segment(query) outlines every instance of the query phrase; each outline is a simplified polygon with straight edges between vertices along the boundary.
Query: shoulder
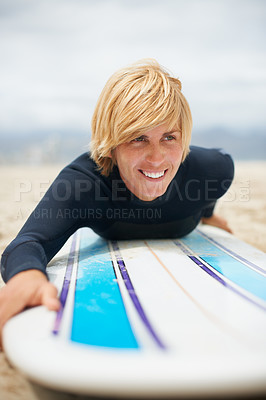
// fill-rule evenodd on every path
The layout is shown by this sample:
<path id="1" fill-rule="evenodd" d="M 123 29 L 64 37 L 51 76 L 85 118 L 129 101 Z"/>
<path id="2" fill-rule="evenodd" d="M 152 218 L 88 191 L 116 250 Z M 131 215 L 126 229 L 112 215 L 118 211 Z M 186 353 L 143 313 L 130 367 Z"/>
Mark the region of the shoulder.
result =
<path id="1" fill-rule="evenodd" d="M 234 175 L 234 164 L 231 156 L 222 149 L 210 148 L 212 149 L 195 146 L 190 146 L 190 151 L 187 157 L 184 162 L 189 174 L 200 177 L 220 179 L 226 179 L 232 180 Z"/>
<path id="2" fill-rule="evenodd" d="M 58 208 L 58 201 L 64 203 L 64 207 L 72 207 L 76 206 L 81 207 L 81 205 L 88 206 L 88 201 L 90 201 L 90 205 L 92 206 L 97 198 L 102 192 L 110 194 L 109 193 L 112 186 L 110 182 L 107 178 L 102 176 L 97 166 L 90 157 L 89 153 L 84 153 L 70 163 L 61 170 L 49 188 L 44 197 L 44 201 L 56 201 L 56 205 Z"/>
<path id="3" fill-rule="evenodd" d="M 57 197 L 64 198 L 64 197 L 69 198 L 76 197 L 80 198 L 85 195 L 85 198 L 89 192 L 91 194 L 91 198 L 94 197 L 94 192 L 96 187 L 103 186 L 107 188 L 111 185 L 106 177 L 103 177 L 98 169 L 97 165 L 94 162 L 90 157 L 89 153 L 84 153 L 75 159 L 61 170 L 53 182 L 49 189 L 47 193 L 49 195 L 52 190 L 52 194 L 56 193 Z"/>
<path id="4" fill-rule="evenodd" d="M 101 175 L 96 164 L 91 158 L 89 153 L 83 153 L 75 159 L 69 164 L 65 167 L 75 171 L 80 171 L 86 173 L 94 173 L 98 176 L 100 176 Z"/>
<path id="5" fill-rule="evenodd" d="M 91 181 L 98 180 L 96 181 L 103 179 L 103 177 L 98 169 L 98 168 L 94 161 L 90 157 L 90 153 L 83 153 L 62 169 L 59 176 L 70 180 L 79 178 L 93 180 Z"/>

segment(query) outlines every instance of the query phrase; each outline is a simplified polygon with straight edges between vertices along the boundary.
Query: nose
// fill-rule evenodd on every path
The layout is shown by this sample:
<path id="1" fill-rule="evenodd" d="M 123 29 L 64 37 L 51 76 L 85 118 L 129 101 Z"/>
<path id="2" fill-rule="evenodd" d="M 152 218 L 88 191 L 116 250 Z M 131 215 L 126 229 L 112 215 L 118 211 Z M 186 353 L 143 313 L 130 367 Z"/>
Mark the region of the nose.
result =
<path id="1" fill-rule="evenodd" d="M 146 161 L 154 165 L 155 166 L 159 165 L 158 166 L 164 162 L 165 152 L 165 150 L 160 143 L 153 144 L 151 143 L 148 148 L 147 150 L 146 157 L 145 156 Z"/>

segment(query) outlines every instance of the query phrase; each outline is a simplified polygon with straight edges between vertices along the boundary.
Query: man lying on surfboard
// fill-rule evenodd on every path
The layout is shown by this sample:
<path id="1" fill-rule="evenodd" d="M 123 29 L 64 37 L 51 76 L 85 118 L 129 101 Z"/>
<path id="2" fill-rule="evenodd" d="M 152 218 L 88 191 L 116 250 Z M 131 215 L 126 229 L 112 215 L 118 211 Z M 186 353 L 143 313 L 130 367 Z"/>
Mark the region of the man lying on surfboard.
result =
<path id="1" fill-rule="evenodd" d="M 181 90 L 181 82 L 168 74 L 155 60 L 146 60 L 120 70 L 110 77 L 99 98 L 92 120 L 92 136 L 89 153 L 83 154 L 62 170 L 14 240 L 9 245 L 2 255 L 1 266 L 2 277 L 7 284 L 0 292 L 0 331 L 7 320 L 27 306 L 44 305 L 53 310 L 58 310 L 60 306 L 56 289 L 47 279 L 46 266 L 67 240 L 78 229 L 85 226 L 90 227 L 98 234 L 106 238 L 124 239 L 181 237 L 191 232 L 201 221 L 230 231 L 226 221 L 213 213 L 216 201 L 228 190 L 233 178 L 234 168 L 231 156 L 216 149 L 206 149 L 190 145 L 192 125 L 190 108 Z"/>

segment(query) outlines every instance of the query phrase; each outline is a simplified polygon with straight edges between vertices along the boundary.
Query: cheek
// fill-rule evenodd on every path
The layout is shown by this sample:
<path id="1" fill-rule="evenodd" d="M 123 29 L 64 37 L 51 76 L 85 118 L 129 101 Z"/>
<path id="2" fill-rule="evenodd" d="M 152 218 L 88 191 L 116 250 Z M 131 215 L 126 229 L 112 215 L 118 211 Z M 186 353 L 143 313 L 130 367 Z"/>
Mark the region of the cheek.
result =
<path id="1" fill-rule="evenodd" d="M 174 151 L 171 155 L 171 159 L 172 163 L 176 165 L 179 164 L 182 159 L 183 154 L 183 150 L 181 146 L 179 148 Z"/>
<path id="2" fill-rule="evenodd" d="M 131 171 L 137 169 L 140 161 L 140 155 L 139 153 L 135 151 L 130 151 L 132 152 L 126 152 L 128 153 L 124 154 L 123 161 L 124 168 L 125 168 L 129 171 Z"/>
<path id="3" fill-rule="evenodd" d="M 116 161 L 120 174 L 123 178 L 128 180 L 131 175 L 133 175 L 133 170 L 135 170 L 136 166 L 136 161 L 135 157 L 130 153 L 132 152 L 120 152 L 116 154 Z"/>

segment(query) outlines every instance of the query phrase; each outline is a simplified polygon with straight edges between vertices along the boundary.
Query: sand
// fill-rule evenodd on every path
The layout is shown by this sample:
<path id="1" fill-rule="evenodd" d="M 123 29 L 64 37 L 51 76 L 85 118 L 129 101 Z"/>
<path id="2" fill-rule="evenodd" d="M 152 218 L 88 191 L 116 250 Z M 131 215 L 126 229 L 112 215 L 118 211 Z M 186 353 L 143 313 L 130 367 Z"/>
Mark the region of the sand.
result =
<path id="1" fill-rule="evenodd" d="M 266 162 L 237 162 L 236 167 L 235 180 L 227 193 L 219 202 L 216 212 L 228 220 L 235 236 L 265 252 L 266 250 Z M 30 213 L 37 204 L 40 198 L 61 169 L 59 165 L 47 166 L 0 166 L 1 183 L 0 188 L 0 247 L 1 253 L 7 245 L 14 237 Z M 62 400 L 77 398 L 74 396 L 61 394 L 46 390 L 39 387 L 30 385 L 28 381 L 8 363 L 3 352 L 0 352 L 0 400 L 26 400 L 49 399 Z M 4 283 L 0 282 L 0 286 Z"/>

